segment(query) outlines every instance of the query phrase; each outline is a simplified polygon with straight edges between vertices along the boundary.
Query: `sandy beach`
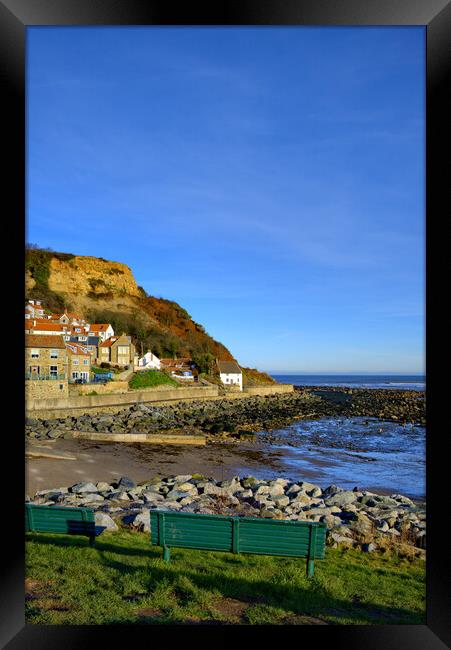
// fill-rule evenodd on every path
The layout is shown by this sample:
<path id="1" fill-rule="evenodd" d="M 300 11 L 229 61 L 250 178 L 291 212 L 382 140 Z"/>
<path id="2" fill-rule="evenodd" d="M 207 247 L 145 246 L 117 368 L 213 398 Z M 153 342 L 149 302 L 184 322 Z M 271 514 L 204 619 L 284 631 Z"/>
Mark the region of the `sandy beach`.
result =
<path id="1" fill-rule="evenodd" d="M 219 480 L 230 478 L 241 470 L 244 464 L 258 473 L 264 463 L 269 464 L 277 474 L 277 458 L 279 454 L 268 452 L 264 454 L 251 444 L 209 445 L 202 447 L 171 446 L 112 443 L 93 443 L 88 441 L 66 440 L 59 439 L 52 442 L 44 441 L 29 447 L 35 451 L 75 456 L 77 460 L 68 460 L 40 458 L 26 460 L 26 493 L 30 495 L 39 490 L 71 485 L 80 481 L 110 481 L 125 474 L 138 483 L 149 479 L 158 474 L 164 475 L 201 473 Z"/>
<path id="2" fill-rule="evenodd" d="M 44 441 L 28 446 L 28 449 L 50 455 L 67 456 L 75 457 L 77 460 L 68 460 L 44 458 L 26 458 L 26 494 L 32 496 L 38 491 L 72 485 L 78 482 L 85 481 L 96 483 L 100 481 L 110 482 L 116 478 L 127 475 L 136 483 L 143 482 L 157 475 L 164 476 L 199 473 L 217 480 L 229 479 L 236 475 L 244 476 L 249 474 L 264 479 L 279 477 L 286 474 L 286 461 L 290 454 L 290 450 L 271 449 L 267 446 L 249 443 L 231 444 L 208 444 L 202 447 L 192 446 L 172 446 L 114 443 L 93 443 L 89 441 L 60 439 L 53 441 Z M 293 479 L 299 479 L 318 482 L 318 472 L 331 461 L 317 459 L 312 465 L 312 470 L 303 469 L 301 477 L 295 469 L 292 473 Z M 373 488 L 377 493 L 388 494 L 392 491 L 379 488 Z"/>

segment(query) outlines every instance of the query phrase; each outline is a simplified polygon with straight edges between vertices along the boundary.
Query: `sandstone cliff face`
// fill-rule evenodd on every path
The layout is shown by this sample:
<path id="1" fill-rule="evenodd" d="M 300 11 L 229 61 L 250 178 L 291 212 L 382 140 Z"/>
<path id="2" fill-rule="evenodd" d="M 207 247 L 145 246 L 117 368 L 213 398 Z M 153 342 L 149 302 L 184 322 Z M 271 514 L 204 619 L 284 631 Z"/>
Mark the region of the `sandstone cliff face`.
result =
<path id="1" fill-rule="evenodd" d="M 26 295 L 36 284 L 36 283 L 32 276 L 31 272 L 28 270 L 26 270 L 25 275 L 25 289 Z"/>
<path id="2" fill-rule="evenodd" d="M 48 285 L 52 291 L 65 294 L 83 295 L 94 294 L 101 295 L 107 293 L 111 293 L 119 296 L 140 297 L 140 292 L 129 267 L 121 263 L 103 260 L 99 258 L 86 256 L 75 256 L 71 259 L 63 260 L 53 257 L 50 262 L 50 273 Z"/>

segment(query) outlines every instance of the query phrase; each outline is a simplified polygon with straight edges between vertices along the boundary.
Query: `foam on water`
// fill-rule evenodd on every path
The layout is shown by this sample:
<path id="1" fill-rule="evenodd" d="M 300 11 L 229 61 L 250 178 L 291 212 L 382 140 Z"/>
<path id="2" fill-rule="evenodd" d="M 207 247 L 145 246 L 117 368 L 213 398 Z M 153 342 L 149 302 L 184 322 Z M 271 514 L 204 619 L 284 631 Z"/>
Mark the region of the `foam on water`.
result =
<path id="1" fill-rule="evenodd" d="M 276 448 L 283 452 L 283 463 L 286 467 L 286 474 L 298 474 L 301 478 L 304 472 L 316 477 L 316 482 L 322 486 L 334 484 L 350 489 L 356 486 L 362 489 L 373 488 L 420 498 L 425 496 L 425 427 L 398 424 L 373 418 L 360 418 L 323 418 L 319 420 L 297 422 L 286 428 L 271 432 L 282 439 L 277 443 Z"/>

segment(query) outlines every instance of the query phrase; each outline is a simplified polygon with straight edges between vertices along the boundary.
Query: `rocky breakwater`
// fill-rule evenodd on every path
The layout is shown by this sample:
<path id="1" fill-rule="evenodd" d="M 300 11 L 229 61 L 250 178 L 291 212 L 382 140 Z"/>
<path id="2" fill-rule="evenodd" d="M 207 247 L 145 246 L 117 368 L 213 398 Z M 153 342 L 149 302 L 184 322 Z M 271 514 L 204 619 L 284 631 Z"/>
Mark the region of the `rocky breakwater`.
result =
<path id="1" fill-rule="evenodd" d="M 26 421 L 26 435 L 31 438 L 41 439 L 70 438 L 73 431 L 124 433 L 147 433 L 182 430 L 187 433 L 203 432 L 217 438 L 219 433 L 233 434 L 229 440 L 240 440 L 240 427 L 252 431 L 282 427 L 297 417 L 316 418 L 338 412 L 338 408 L 313 395 L 298 391 L 293 393 L 263 396 L 255 396 L 239 399 L 203 400 L 160 406 L 137 404 L 121 410 L 114 414 L 85 414 L 79 416 L 48 420 L 30 417 Z"/>
<path id="2" fill-rule="evenodd" d="M 403 423 L 409 423 L 426 426 L 426 400 L 424 391 L 407 391 L 396 389 L 361 389 L 341 387 L 308 386 L 298 386 L 294 388 L 304 394 L 316 395 L 325 403 L 338 410 L 341 416 L 350 417 L 371 417 Z"/>
<path id="3" fill-rule="evenodd" d="M 402 495 L 384 496 L 355 488 L 352 492 L 333 485 L 323 489 L 317 485 L 300 480 L 296 482 L 278 478 L 274 480 L 264 481 L 250 476 L 221 481 L 194 474 L 173 476 L 163 478 L 158 476 L 137 485 L 128 477 L 122 477 L 111 483 L 101 482 L 96 484 L 83 482 L 71 486 L 37 492 L 33 498 L 27 497 L 27 501 L 42 505 L 81 506 L 93 508 L 97 525 L 110 530 L 123 526 L 146 532 L 150 531 L 150 511 L 155 509 L 210 514 L 221 514 L 287 520 L 325 522 L 328 545 L 358 548 L 367 552 L 396 545 L 408 552 L 421 555 L 426 547 L 426 504 L 416 503 Z"/>

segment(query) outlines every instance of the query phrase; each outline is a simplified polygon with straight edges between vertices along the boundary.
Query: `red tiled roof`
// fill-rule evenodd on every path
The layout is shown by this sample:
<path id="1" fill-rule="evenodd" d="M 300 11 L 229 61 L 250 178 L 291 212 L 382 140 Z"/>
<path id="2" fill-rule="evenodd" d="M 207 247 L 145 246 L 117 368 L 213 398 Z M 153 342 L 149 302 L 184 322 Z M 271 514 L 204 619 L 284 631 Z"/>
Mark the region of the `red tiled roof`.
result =
<path id="1" fill-rule="evenodd" d="M 65 349 L 65 344 L 62 336 L 42 335 L 37 335 L 25 334 L 25 347 L 41 348 L 58 348 Z"/>
<path id="2" fill-rule="evenodd" d="M 110 337 L 110 338 L 101 343 L 99 347 L 111 347 L 113 343 L 114 343 L 120 338 L 118 337 Z"/>
<path id="3" fill-rule="evenodd" d="M 46 319 L 25 319 L 25 328 L 29 330 L 50 331 L 58 331 L 62 333 L 65 332 L 65 326 L 62 324 L 48 322 Z"/>

